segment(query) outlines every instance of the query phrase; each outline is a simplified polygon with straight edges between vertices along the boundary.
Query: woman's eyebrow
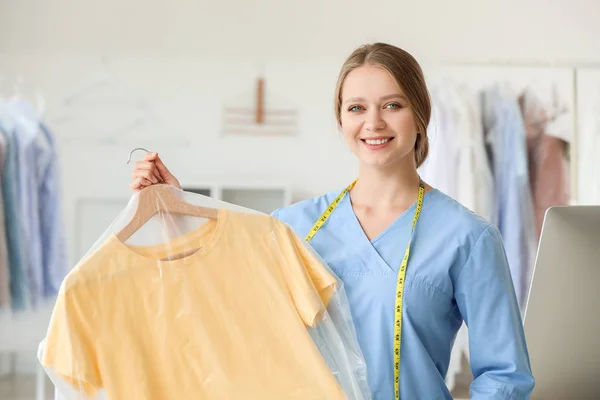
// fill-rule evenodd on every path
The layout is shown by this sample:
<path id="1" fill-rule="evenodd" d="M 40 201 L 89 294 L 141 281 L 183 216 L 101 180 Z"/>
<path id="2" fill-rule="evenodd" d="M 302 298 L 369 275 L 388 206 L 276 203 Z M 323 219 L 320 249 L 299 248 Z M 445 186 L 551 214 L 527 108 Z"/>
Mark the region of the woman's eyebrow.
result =
<path id="1" fill-rule="evenodd" d="M 405 100 L 407 100 L 405 96 L 399 93 L 393 93 L 395 94 L 391 94 L 381 97 L 380 100 L 387 100 L 395 98 L 399 98 Z M 345 104 L 351 102 L 359 102 L 364 101 L 364 98 L 358 97 L 348 98 L 344 103 Z"/>

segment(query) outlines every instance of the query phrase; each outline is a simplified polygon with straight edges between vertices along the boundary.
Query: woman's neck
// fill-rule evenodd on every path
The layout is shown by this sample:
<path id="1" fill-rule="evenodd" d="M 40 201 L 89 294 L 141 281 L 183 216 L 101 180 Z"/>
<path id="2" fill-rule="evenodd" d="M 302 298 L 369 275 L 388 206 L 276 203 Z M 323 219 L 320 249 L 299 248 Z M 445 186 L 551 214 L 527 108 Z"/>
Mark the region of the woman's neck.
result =
<path id="1" fill-rule="evenodd" d="M 360 166 L 358 180 L 351 192 L 351 197 L 353 204 L 359 205 L 365 207 L 379 209 L 386 209 L 406 206 L 416 201 L 420 180 L 419 174 L 413 164 L 405 166 L 400 165 L 396 165 L 388 169 L 376 168 L 368 166 Z"/>

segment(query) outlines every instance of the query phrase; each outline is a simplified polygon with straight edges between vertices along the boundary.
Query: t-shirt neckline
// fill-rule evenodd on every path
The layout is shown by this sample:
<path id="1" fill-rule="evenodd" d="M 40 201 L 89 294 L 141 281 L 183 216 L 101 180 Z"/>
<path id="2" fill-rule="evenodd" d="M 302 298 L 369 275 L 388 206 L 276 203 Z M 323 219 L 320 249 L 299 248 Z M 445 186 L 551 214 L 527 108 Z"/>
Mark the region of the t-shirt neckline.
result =
<path id="1" fill-rule="evenodd" d="M 217 211 L 217 220 L 210 219 L 202 224 L 198 227 L 172 240 L 152 245 L 138 245 L 128 244 L 120 240 L 116 234 L 111 234 L 109 241 L 109 245 L 114 251 L 117 256 L 122 255 L 126 257 L 131 264 L 140 265 L 175 267 L 193 264 L 208 253 L 211 249 L 215 247 L 218 243 L 228 222 L 229 213 L 226 209 L 220 208 Z M 164 258 L 184 253 L 193 248 L 200 248 L 192 254 L 179 258 L 168 260 L 164 260 Z"/>

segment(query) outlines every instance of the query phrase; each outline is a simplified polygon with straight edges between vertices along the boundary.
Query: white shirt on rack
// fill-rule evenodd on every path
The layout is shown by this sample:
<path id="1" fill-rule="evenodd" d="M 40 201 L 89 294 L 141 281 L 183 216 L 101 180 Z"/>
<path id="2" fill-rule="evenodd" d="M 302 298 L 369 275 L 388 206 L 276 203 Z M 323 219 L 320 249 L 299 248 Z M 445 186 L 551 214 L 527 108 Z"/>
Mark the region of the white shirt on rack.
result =
<path id="1" fill-rule="evenodd" d="M 494 184 L 484 141 L 480 107 L 476 95 L 463 86 L 449 85 L 435 88 L 432 92 L 433 109 L 431 121 L 428 131 L 430 138 L 430 155 L 419 170 L 423 179 L 487 220 L 491 221 L 493 209 Z M 463 323 L 457 335 L 452 352 L 446 380 L 448 386 L 451 390 L 455 384 L 455 376 L 462 371 L 462 355 L 469 359 L 469 344 L 467 326 Z"/>

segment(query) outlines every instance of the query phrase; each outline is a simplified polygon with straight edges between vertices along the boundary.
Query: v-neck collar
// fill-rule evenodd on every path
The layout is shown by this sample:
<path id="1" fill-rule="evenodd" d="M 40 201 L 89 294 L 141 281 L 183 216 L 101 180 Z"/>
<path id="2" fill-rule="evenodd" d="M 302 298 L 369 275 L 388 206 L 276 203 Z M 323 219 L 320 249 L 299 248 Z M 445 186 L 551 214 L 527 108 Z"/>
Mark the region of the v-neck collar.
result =
<path id="1" fill-rule="evenodd" d="M 349 222 L 348 227 L 351 231 L 352 236 L 358 245 L 357 248 L 358 251 L 366 251 L 371 255 L 371 259 L 376 260 L 377 266 L 373 266 L 381 271 L 392 272 L 396 273 L 396 268 L 389 265 L 376 249 L 375 244 L 398 225 L 408 218 L 412 219 L 416 210 L 416 201 L 392 222 L 379 234 L 371 240 L 369 239 L 361 225 L 354 211 L 349 194 L 346 194 L 340 203 L 338 207 L 343 208 L 344 212 L 347 216 Z M 399 244 L 402 253 L 408 244 L 408 243 Z M 424 202 L 429 193 L 436 189 L 425 192 Z M 411 224 L 407 224 L 407 229 L 410 229 Z M 410 232 L 407 232 L 407 237 L 409 237 Z"/>

